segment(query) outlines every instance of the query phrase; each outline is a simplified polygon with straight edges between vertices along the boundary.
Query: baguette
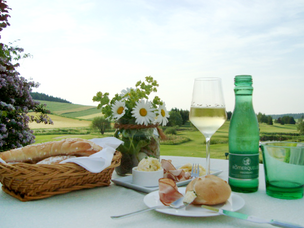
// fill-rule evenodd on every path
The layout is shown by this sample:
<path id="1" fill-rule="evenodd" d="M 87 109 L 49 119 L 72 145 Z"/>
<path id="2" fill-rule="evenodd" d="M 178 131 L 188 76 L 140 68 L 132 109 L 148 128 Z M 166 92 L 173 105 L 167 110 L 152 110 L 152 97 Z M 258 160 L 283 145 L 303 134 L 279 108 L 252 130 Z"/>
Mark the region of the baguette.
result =
<path id="1" fill-rule="evenodd" d="M 60 141 L 49 142 L 40 144 L 29 145 L 21 148 L 14 149 L 4 152 L 0 153 L 0 158 L 8 163 L 12 163 L 21 162 L 30 163 L 34 164 L 46 158 L 54 156 L 61 156 L 65 155 L 78 156 L 89 156 L 103 149 L 102 147 L 90 141 L 78 138 L 70 138 L 68 139 L 64 139 Z"/>

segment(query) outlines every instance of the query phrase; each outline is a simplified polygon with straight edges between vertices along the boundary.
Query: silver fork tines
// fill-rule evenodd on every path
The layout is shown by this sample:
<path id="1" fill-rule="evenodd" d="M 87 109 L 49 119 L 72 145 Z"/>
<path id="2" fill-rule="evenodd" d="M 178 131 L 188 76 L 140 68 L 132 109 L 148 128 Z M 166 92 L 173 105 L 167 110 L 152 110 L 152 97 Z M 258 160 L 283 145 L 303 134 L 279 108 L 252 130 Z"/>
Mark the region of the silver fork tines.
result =
<path id="1" fill-rule="evenodd" d="M 191 177 L 194 178 L 199 177 L 199 164 L 193 164 L 191 172 Z"/>

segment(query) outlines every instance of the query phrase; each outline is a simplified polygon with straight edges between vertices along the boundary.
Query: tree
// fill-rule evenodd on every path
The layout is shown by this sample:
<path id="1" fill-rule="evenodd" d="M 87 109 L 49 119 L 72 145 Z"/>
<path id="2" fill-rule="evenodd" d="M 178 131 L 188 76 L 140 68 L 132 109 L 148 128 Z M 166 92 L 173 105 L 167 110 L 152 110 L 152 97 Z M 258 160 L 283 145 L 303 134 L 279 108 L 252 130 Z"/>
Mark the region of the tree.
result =
<path id="1" fill-rule="evenodd" d="M 169 114 L 170 115 L 168 124 L 166 125 L 169 126 L 181 126 L 183 124 L 183 120 L 181 115 L 180 112 L 176 111 L 170 111 Z"/>
<path id="2" fill-rule="evenodd" d="M 180 112 L 183 122 L 183 126 L 189 119 L 189 110 L 185 110 L 181 109 Z"/>
<path id="3" fill-rule="evenodd" d="M 297 130 L 299 130 L 299 134 L 302 135 L 304 135 L 304 124 L 303 115 L 299 120 L 298 118 L 297 125 Z"/>
<path id="4" fill-rule="evenodd" d="M 263 115 L 260 111 L 257 115 L 258 122 L 261 123 L 265 123 L 269 125 L 273 125 L 273 120 L 271 116 L 268 116 L 264 114 Z"/>
<path id="5" fill-rule="evenodd" d="M 8 21 L 9 16 L 10 18 L 9 12 L 8 10 L 12 9 L 7 6 L 9 5 L 7 5 L 5 0 L 0 0 L 0 22 L 1 20 L 0 27 L 0 32 L 5 28 L 10 25 Z M 0 37 L 1 39 L 1 35 Z"/>
<path id="6" fill-rule="evenodd" d="M 171 109 L 171 111 L 175 111 L 180 113 L 182 120 L 182 125 L 184 125 L 189 119 L 189 110 L 184 110 L 182 109 L 180 110 L 176 108 L 172 108 L 174 109 Z"/>
<path id="7" fill-rule="evenodd" d="M 284 116 L 283 119 L 286 125 L 287 124 L 296 124 L 296 122 L 292 116 Z"/>
<path id="8" fill-rule="evenodd" d="M 269 125 L 273 125 L 273 120 L 271 116 L 267 116 L 267 124 Z"/>
<path id="9" fill-rule="evenodd" d="M 282 125 L 287 124 L 296 124 L 296 122 L 293 117 L 289 116 L 282 116 L 284 117 L 280 117 L 274 122 L 279 123 Z"/>
<path id="10" fill-rule="evenodd" d="M 30 95 L 31 95 L 33 99 L 38 100 L 52 101 L 56 102 L 67 103 L 72 103 L 64 99 L 60 98 L 47 95 L 47 94 L 35 92 L 31 92 Z"/>
<path id="11" fill-rule="evenodd" d="M 232 113 L 233 112 L 229 111 L 227 113 L 227 120 L 230 120 L 232 115 Z"/>
<path id="12" fill-rule="evenodd" d="M 257 119 L 259 123 L 261 123 L 262 117 L 263 114 L 260 112 L 257 114 Z"/>
<path id="13" fill-rule="evenodd" d="M 276 122 L 274 123 L 280 123 L 281 125 L 281 118 L 280 117 L 274 121 Z"/>
<path id="14" fill-rule="evenodd" d="M 266 115 L 259 112 L 257 116 L 258 122 L 261 123 L 268 123 L 268 116 L 266 116 Z"/>
<path id="15" fill-rule="evenodd" d="M 92 120 L 91 127 L 92 129 L 96 129 L 97 130 L 103 135 L 107 128 L 108 129 L 109 129 L 111 125 L 110 122 L 103 117 L 96 117 Z"/>
<path id="16" fill-rule="evenodd" d="M 47 123 L 52 123 L 52 120 L 46 115 L 50 112 L 45 109 L 44 105 L 34 101 L 30 94 L 32 87 L 38 87 L 38 84 L 32 81 L 28 82 L 25 78 L 19 76 L 20 74 L 15 70 L 20 64 L 12 62 L 30 56 L 26 54 L 21 55 L 24 49 L 15 47 L 0 43 L 0 152 L 30 144 L 34 142 L 35 137 L 27 124 L 31 121 Z M 4 28 L 9 25 L 8 20 L 8 12 L 9 8 L 4 0 L 0 0 L 0 32 Z M 29 111 L 33 111 L 40 114 L 38 115 L 28 115 Z"/>

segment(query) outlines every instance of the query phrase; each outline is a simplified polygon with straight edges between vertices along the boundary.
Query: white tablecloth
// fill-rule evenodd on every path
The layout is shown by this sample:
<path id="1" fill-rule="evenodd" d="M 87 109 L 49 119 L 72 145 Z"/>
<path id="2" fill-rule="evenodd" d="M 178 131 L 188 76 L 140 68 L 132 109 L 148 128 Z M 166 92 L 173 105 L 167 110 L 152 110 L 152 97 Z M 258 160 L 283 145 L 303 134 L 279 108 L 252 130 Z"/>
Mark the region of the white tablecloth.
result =
<path id="1" fill-rule="evenodd" d="M 0 228 L 52 228 L 71 227 L 75 228 L 128 227 L 151 227 L 155 228 L 166 227 L 222 227 L 272 227 L 269 225 L 262 225 L 253 223 L 224 216 L 191 218 L 192 217 L 181 217 L 163 214 L 155 211 L 148 212 L 125 218 L 116 220 L 110 218 L 110 215 L 116 215 L 125 213 L 140 209 L 146 208 L 142 198 L 147 194 L 133 190 L 113 184 L 109 186 L 77 191 L 40 200 L 34 201 L 22 202 L 14 198 L 0 190 Z M 261 164 L 260 169 L 260 184 L 258 192 L 249 194 L 235 193 L 240 195 L 245 200 L 246 204 L 239 212 L 257 216 L 264 218 L 274 218 L 304 225 L 304 199 L 294 200 L 284 200 L 273 198 L 267 195 L 265 191 L 264 174 L 263 166 Z M 162 158 L 171 159 L 176 166 L 182 165 L 189 162 L 194 163 L 200 163 L 205 167 L 205 159 L 201 158 L 188 157 L 162 156 Z M 211 159 L 211 168 L 224 170 L 219 176 L 227 181 L 228 175 L 228 160 Z M 114 171 L 113 179 L 118 177 Z"/>

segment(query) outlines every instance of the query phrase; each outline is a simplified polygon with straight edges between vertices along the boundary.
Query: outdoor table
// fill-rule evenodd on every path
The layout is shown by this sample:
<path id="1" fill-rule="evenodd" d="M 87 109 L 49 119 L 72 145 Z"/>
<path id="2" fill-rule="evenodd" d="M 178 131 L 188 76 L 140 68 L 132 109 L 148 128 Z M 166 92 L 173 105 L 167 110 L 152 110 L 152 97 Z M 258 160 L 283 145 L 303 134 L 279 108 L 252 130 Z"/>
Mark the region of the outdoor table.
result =
<path id="1" fill-rule="evenodd" d="M 143 199 L 147 193 L 145 193 L 126 188 L 112 183 L 110 186 L 76 191 L 40 200 L 24 202 L 14 198 L 0 190 L 0 228 L 52 228 L 71 227 L 75 228 L 120 227 L 151 227 L 155 228 L 166 227 L 222 227 L 273 227 L 270 225 L 253 223 L 229 217 L 223 215 L 211 217 L 182 217 L 164 214 L 156 211 L 151 211 L 120 219 L 111 219 L 110 216 L 122 214 L 146 208 Z M 304 225 L 304 198 L 296 200 L 285 200 L 273 198 L 267 195 L 265 190 L 264 169 L 260 164 L 259 189 L 256 193 L 234 193 L 242 197 L 245 201 L 245 205 L 239 212 L 264 218 L 275 219 L 292 222 L 297 224 Z M 162 156 L 160 158 L 171 159 L 174 166 L 179 166 L 189 163 L 199 163 L 205 166 L 205 158 L 190 157 Z M 224 171 L 218 176 L 225 180 L 228 180 L 228 160 L 211 159 L 211 169 L 219 169 Z M 112 179 L 119 177 L 114 171 Z"/>

